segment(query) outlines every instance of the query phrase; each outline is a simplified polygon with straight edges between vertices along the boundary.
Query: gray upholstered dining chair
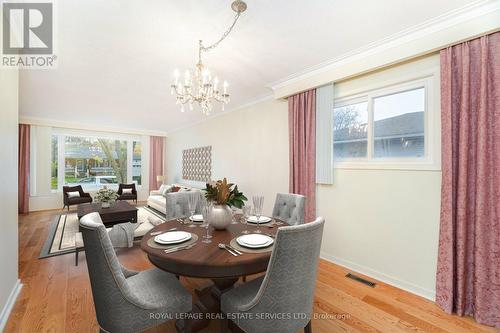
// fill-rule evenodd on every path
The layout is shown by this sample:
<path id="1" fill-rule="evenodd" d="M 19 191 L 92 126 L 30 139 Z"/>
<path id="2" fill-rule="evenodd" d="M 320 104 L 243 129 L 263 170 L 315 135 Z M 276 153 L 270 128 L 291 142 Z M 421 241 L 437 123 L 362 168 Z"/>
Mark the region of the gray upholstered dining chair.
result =
<path id="1" fill-rule="evenodd" d="M 305 198 L 303 195 L 293 194 L 289 194 L 277 193 L 275 203 L 273 210 L 273 217 L 281 220 L 286 222 L 290 225 L 304 224 L 305 214 Z"/>
<path id="2" fill-rule="evenodd" d="M 173 318 L 178 314 L 185 314 L 192 311 L 192 296 L 181 284 L 175 276 L 155 268 L 139 272 L 130 271 L 120 264 L 111 243 L 107 232 L 98 213 L 92 213 L 82 217 L 80 221 L 85 247 L 86 258 L 91 285 L 97 319 L 101 332 L 110 332 L 114 333 L 139 331 L 159 324 Z"/>
<path id="3" fill-rule="evenodd" d="M 318 217 L 314 222 L 293 226 L 288 226 L 279 228 L 267 271 L 264 277 L 250 281 L 223 294 L 221 298 L 221 309 L 224 314 L 231 314 L 231 320 L 247 333 L 285 333 L 296 332 L 303 328 L 306 332 L 312 332 L 310 319 L 312 311 L 313 300 L 324 221 L 323 217 Z M 274 314 L 280 314 L 281 318 L 263 317 L 265 313 Z M 228 321 L 224 320 L 222 324 L 222 333 L 227 327 Z"/>
<path id="4" fill-rule="evenodd" d="M 203 196 L 202 192 L 194 190 L 192 191 L 180 192 L 168 193 L 165 195 L 166 203 L 166 220 L 172 220 L 177 218 L 181 218 L 189 216 L 190 214 L 188 206 L 188 195 L 199 195 L 198 204 L 195 210 L 197 214 L 201 213 L 201 200 Z"/>

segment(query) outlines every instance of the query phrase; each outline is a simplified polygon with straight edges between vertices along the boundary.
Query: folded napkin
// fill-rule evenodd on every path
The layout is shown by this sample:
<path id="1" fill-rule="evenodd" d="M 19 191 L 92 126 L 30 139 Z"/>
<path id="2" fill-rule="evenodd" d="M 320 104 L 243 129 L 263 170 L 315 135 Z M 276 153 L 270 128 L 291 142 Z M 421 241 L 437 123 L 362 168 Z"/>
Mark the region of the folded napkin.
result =
<path id="1" fill-rule="evenodd" d="M 148 216 L 147 219 L 153 226 L 156 226 L 165 222 L 165 221 L 161 219 L 158 217 L 152 216 Z"/>

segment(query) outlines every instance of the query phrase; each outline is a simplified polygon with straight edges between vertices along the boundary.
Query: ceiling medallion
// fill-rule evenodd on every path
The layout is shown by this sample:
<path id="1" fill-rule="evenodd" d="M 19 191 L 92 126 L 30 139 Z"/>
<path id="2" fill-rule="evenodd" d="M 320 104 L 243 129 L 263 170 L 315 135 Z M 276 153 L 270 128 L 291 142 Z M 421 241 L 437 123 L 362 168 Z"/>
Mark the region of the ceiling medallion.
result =
<path id="1" fill-rule="evenodd" d="M 223 34 L 219 40 L 208 46 L 204 46 L 202 40 L 199 41 L 198 58 L 198 62 L 194 70 L 186 70 L 183 78 L 180 78 L 180 73 L 176 69 L 174 73 L 174 81 L 171 87 L 171 94 L 176 96 L 176 104 L 181 105 L 181 112 L 184 112 L 186 103 L 192 111 L 194 103 L 198 103 L 201 108 L 201 112 L 206 115 L 210 114 L 213 108 L 213 103 L 218 102 L 222 104 L 222 110 L 224 110 L 224 105 L 229 103 L 228 83 L 224 80 L 221 86 L 217 76 L 213 76 L 207 67 L 205 67 L 202 61 L 202 53 L 216 48 L 231 32 L 240 16 L 247 8 L 247 4 L 241 0 L 236 0 L 231 5 L 232 9 L 236 14 L 232 24 Z"/>

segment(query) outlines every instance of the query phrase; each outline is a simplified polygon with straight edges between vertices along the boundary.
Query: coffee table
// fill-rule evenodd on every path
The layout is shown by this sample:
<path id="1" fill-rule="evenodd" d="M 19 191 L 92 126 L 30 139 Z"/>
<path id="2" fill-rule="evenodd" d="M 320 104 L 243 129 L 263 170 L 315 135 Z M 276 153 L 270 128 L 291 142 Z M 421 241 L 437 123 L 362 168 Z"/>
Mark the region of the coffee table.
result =
<path id="1" fill-rule="evenodd" d="M 130 222 L 135 223 L 137 222 L 137 213 L 138 209 L 134 206 L 125 201 L 117 201 L 108 208 L 102 208 L 101 203 L 90 203 L 82 204 L 78 205 L 77 209 L 77 213 L 78 219 L 90 213 L 94 212 L 98 212 L 100 215 L 104 225 L 107 226 L 111 226 L 115 224 Z"/>

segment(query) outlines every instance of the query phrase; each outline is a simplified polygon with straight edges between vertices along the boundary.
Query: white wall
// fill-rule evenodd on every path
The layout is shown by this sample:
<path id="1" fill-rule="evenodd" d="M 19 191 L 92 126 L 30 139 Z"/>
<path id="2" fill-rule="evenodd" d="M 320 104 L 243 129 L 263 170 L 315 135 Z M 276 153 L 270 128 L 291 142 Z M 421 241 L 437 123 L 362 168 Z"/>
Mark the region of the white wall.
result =
<path id="1" fill-rule="evenodd" d="M 0 175 L 0 260 L 3 269 L 0 275 L 0 330 L 1 332 L 20 287 L 18 279 L 18 218 L 17 214 L 18 190 L 18 174 L 17 167 L 18 153 L 17 149 L 18 145 L 18 70 L 0 70 L 0 131 L 2 139 L 0 146 L 0 160 L 2 164 Z"/>
<path id="2" fill-rule="evenodd" d="M 431 169 L 422 165 L 422 170 L 355 169 L 334 168 L 334 186 L 317 186 L 317 212 L 328 220 L 321 254 L 326 258 L 360 272 L 431 299 L 435 297 L 435 281 L 439 225 L 441 172 L 440 167 L 440 100 L 439 55 L 435 54 L 414 61 L 335 84 L 334 95 L 337 99 L 379 87 L 387 86 L 429 75 L 432 83 L 427 92 L 434 97 L 428 107 L 428 116 L 432 118 L 432 127 L 427 129 L 427 137 L 433 137 L 429 150 L 434 155 Z"/>
<path id="3" fill-rule="evenodd" d="M 441 171 L 437 170 L 336 169 L 334 171 L 334 185 L 317 185 L 317 214 L 326 218 L 322 250 L 323 257 L 357 271 L 431 299 L 434 297 L 439 221 Z M 167 139 L 168 178 L 170 182 L 181 182 L 181 159 L 182 149 L 206 145 L 213 145 L 213 178 L 227 177 L 240 185 L 244 192 L 250 195 L 261 191 L 266 197 L 265 212 L 270 215 L 276 191 L 288 191 L 288 132 L 287 103 L 282 101 L 266 101 L 171 134 Z M 413 62 L 335 84 L 335 94 L 337 98 L 367 89 L 408 79 L 412 75 L 433 72 L 440 65 L 437 54 Z M 437 73 L 433 91 L 435 96 L 431 111 L 435 120 L 435 150 L 440 147 L 439 122 L 439 77 Z M 438 160 L 441 151 L 435 151 Z"/>
<path id="4" fill-rule="evenodd" d="M 167 172 L 168 182 L 188 183 L 182 180 L 182 150 L 190 148 L 212 145 L 212 179 L 221 179 L 225 177 L 232 182 L 238 184 L 240 190 L 251 200 L 251 196 L 255 194 L 261 194 L 265 196 L 265 211 L 270 213 L 277 192 L 288 192 L 288 126 L 287 103 L 283 101 L 268 100 L 240 110 L 225 114 L 193 127 L 173 133 L 167 137 Z M 202 183 L 194 184 L 202 187 Z"/>

